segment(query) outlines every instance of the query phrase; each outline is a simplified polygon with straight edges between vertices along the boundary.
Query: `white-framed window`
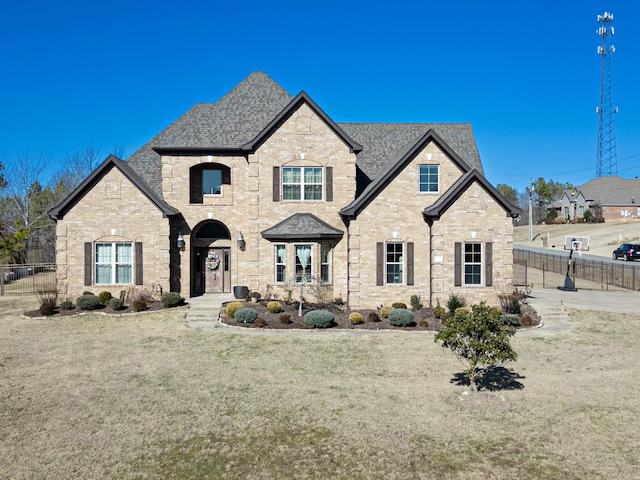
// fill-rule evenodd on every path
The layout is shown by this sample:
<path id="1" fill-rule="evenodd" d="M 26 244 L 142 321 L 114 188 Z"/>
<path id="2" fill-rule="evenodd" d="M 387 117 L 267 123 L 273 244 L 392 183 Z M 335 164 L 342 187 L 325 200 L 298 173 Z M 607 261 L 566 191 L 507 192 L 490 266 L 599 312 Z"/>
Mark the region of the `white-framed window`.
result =
<path id="1" fill-rule="evenodd" d="M 404 280 L 404 262 L 403 255 L 404 245 L 400 242 L 390 242 L 386 244 L 386 284 L 403 284 Z"/>
<path id="2" fill-rule="evenodd" d="M 464 243 L 464 285 L 482 285 L 482 243 L 476 242 Z"/>
<path id="3" fill-rule="evenodd" d="M 419 165 L 419 192 L 424 193 L 431 193 L 439 191 L 439 165 Z"/>
<path id="4" fill-rule="evenodd" d="M 311 245 L 295 245 L 295 282 L 297 283 L 310 282 L 312 278 L 312 250 Z"/>
<path id="5" fill-rule="evenodd" d="M 220 195 L 222 192 L 222 169 L 202 169 L 202 191 L 203 195 Z"/>
<path id="6" fill-rule="evenodd" d="M 105 242 L 95 244 L 95 284 L 129 284 L 133 283 L 133 247 L 132 243 L 126 242 Z"/>
<path id="7" fill-rule="evenodd" d="M 282 200 L 286 201 L 289 200 L 317 201 L 323 199 L 323 167 L 282 167 Z"/>
<path id="8" fill-rule="evenodd" d="M 275 279 L 276 283 L 286 283 L 286 245 L 282 244 L 277 244 L 279 245 L 275 245 L 275 268 L 276 270 L 275 275 Z"/>
<path id="9" fill-rule="evenodd" d="M 324 283 L 331 283 L 331 245 L 327 244 L 321 244 L 321 253 L 320 258 L 321 266 L 321 281 Z"/>

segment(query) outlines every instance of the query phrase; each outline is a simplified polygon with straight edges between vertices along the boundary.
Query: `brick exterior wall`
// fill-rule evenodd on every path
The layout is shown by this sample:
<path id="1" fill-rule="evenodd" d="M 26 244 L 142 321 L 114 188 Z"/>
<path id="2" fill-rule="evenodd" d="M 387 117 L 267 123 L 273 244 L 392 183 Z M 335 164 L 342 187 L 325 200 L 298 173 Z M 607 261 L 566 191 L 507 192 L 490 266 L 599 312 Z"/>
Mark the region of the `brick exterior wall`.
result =
<path id="1" fill-rule="evenodd" d="M 310 213 L 345 233 L 341 239 L 332 241 L 331 282 L 320 289 L 307 288 L 304 294 L 307 299 L 330 301 L 340 296 L 354 309 L 370 308 L 399 301 L 410 304 L 411 295 L 419 295 L 425 305 L 445 304 L 451 293 L 463 294 L 470 302 L 486 301 L 497 305 L 497 293 L 512 291 L 512 221 L 503 208 L 477 183 L 472 184 L 444 214 L 430 226 L 422 215 L 423 210 L 438 200 L 464 173 L 435 143 L 429 143 L 347 227 L 338 211 L 354 200 L 356 188 L 356 157 L 347 144 L 306 104 L 302 104 L 254 153 L 247 156 L 162 155 L 162 186 L 166 202 L 181 212 L 180 224 L 170 221 L 132 184 L 114 167 L 57 223 L 57 257 L 60 294 L 74 298 L 84 291 L 110 291 L 115 296 L 128 286 L 114 285 L 85 287 L 84 282 L 84 242 L 109 241 L 143 242 L 144 287 L 161 286 L 164 291 L 178 291 L 187 298 L 193 295 L 193 256 L 195 247 L 228 247 L 230 255 L 230 291 L 233 286 L 244 285 L 265 295 L 270 292 L 282 298 L 291 293 L 294 299 L 299 296 L 299 286 L 294 286 L 295 245 L 312 245 L 312 275 L 320 275 L 320 243 L 315 241 L 272 242 L 263 238 L 261 233 L 297 213 Z M 333 201 L 273 201 L 273 167 L 316 166 L 333 168 Z M 492 242 L 493 285 L 485 285 L 483 263 L 483 282 L 480 286 L 454 287 L 454 244 L 465 241 Z M 389 241 L 414 244 L 414 284 L 376 286 L 376 243 Z M 201 204 L 190 203 L 190 168 L 202 164 L 221 164 L 231 169 L 231 183 L 223 185 L 221 195 L 205 195 Z M 419 168 L 420 164 L 439 165 L 439 192 L 419 194 Z M 230 238 L 210 243 L 193 238 L 199 228 L 211 221 L 219 222 L 228 230 Z M 278 284 L 275 277 L 275 244 L 286 244 L 287 282 Z M 179 232 L 186 241 L 186 249 L 179 253 L 174 243 Z M 242 252 L 236 244 L 241 232 L 247 247 Z"/>
<path id="2" fill-rule="evenodd" d="M 69 297 L 72 301 L 84 291 L 91 291 L 96 294 L 106 290 L 117 297 L 121 292 L 134 285 L 84 285 L 85 265 L 84 242 L 143 242 L 143 284 L 140 288 L 152 288 L 161 287 L 165 291 L 169 291 L 169 223 L 159 210 L 116 168 L 112 168 L 80 201 L 74 205 L 56 225 L 56 253 L 58 292 L 63 297 Z"/>

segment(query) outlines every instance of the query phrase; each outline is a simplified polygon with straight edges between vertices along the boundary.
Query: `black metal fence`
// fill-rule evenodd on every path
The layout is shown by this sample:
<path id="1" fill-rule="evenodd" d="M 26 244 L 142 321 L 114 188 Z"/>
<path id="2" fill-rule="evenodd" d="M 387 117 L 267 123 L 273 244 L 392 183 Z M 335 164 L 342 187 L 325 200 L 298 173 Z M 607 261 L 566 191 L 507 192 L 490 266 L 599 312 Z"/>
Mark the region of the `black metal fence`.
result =
<path id="1" fill-rule="evenodd" d="M 32 263 L 30 264 L 0 264 L 0 296 L 9 295 L 34 294 L 39 292 L 56 291 L 56 267 L 55 263 Z"/>
<path id="2" fill-rule="evenodd" d="M 560 286 L 564 286 L 567 274 L 577 289 L 613 291 L 633 290 L 640 291 L 640 262 L 620 262 L 585 259 L 574 253 L 569 265 L 569 253 L 559 254 L 527 250 L 514 247 L 514 285 L 519 286 L 532 284 L 540 285 L 544 288 L 554 288 Z"/>

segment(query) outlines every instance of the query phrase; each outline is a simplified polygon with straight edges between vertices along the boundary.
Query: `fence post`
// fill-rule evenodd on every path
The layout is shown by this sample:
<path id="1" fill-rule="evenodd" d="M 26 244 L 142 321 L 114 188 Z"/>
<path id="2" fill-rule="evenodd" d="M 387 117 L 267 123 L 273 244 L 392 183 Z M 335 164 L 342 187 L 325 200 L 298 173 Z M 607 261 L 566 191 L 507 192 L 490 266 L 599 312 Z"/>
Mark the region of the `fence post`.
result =
<path id="1" fill-rule="evenodd" d="M 0 296 L 4 296 L 5 278 L 5 272 L 4 265 L 0 265 Z"/>

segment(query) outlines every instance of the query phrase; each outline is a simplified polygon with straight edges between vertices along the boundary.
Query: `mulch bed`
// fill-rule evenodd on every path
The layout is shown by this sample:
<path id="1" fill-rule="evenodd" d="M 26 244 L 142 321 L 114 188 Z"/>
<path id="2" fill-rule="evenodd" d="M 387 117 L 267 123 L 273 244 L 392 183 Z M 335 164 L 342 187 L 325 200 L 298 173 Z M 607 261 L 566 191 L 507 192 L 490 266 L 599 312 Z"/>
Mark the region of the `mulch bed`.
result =
<path id="1" fill-rule="evenodd" d="M 267 300 L 260 300 L 256 303 L 244 302 L 246 307 L 255 308 L 258 312 L 258 320 L 254 323 L 239 323 L 227 316 L 223 309 L 221 313 L 221 321 L 228 325 L 250 328 L 279 329 L 294 329 L 313 330 L 304 321 L 304 314 L 312 310 L 324 309 L 332 312 L 335 316 L 333 329 L 387 330 L 410 331 L 437 331 L 440 327 L 440 321 L 433 316 L 431 309 L 423 308 L 414 312 L 414 325 L 405 327 L 392 326 L 388 319 L 383 317 L 378 310 L 356 310 L 363 316 L 363 323 L 354 326 L 349 319 L 350 312 L 343 306 L 332 304 L 303 304 L 302 316 L 298 315 L 298 308 L 293 304 L 280 303 L 282 307 L 282 311 L 278 313 L 272 313 L 267 310 Z M 377 312 L 380 322 L 369 321 L 369 312 Z M 283 323 L 280 319 L 283 314 L 288 314 L 291 323 Z M 267 323 L 262 325 L 261 319 Z"/>
<path id="2" fill-rule="evenodd" d="M 46 317 L 56 317 L 80 315 L 85 315 L 91 313 L 98 313 L 108 315 L 121 315 L 137 313 L 144 313 L 142 312 L 135 312 L 132 306 L 127 306 L 120 310 L 114 310 L 107 306 L 100 304 L 93 310 L 82 310 L 74 306 L 71 310 L 64 310 L 59 307 L 55 308 L 53 315 L 47 316 Z M 147 309 L 143 312 L 151 312 L 166 309 L 160 301 L 155 301 L 147 304 Z M 28 311 L 23 313 L 24 316 L 34 318 L 45 317 L 37 309 L 32 311 Z"/>

